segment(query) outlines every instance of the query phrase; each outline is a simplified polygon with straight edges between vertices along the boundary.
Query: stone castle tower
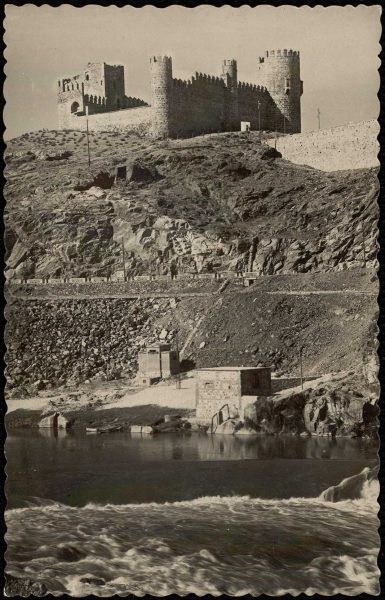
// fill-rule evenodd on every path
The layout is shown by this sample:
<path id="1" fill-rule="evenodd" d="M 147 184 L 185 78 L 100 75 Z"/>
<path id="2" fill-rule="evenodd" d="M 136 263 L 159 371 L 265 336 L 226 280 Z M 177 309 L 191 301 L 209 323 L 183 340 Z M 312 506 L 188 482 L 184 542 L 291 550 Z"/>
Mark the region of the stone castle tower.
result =
<path id="1" fill-rule="evenodd" d="M 82 73 L 69 77 L 63 78 L 58 81 L 58 108 L 59 124 L 61 128 L 74 127 L 76 116 L 84 116 L 87 110 L 89 115 L 110 112 L 133 107 L 147 105 L 144 101 L 136 98 L 126 97 L 125 92 L 124 67 L 120 65 L 110 65 L 104 63 L 88 63 Z"/>
<path id="2" fill-rule="evenodd" d="M 297 133 L 301 131 L 301 97 L 303 90 L 300 74 L 300 62 L 299 51 L 286 50 L 266 51 L 264 57 L 259 58 L 256 75 L 260 85 L 238 82 L 237 63 L 235 59 L 227 59 L 222 62 L 222 72 L 220 78 L 198 73 L 189 81 L 183 81 L 173 78 L 171 56 L 155 56 L 150 59 L 152 122 L 151 130 L 153 137 L 164 138 L 213 132 L 239 130 L 241 121 L 249 121 L 253 130 L 257 128 L 280 131 L 287 133 Z"/>
<path id="3" fill-rule="evenodd" d="M 259 58 L 258 69 L 258 77 L 261 84 L 267 88 L 279 111 L 276 116 L 281 123 L 277 122 L 273 129 L 290 133 L 297 133 L 301 131 L 301 96 L 303 92 L 303 83 L 300 78 L 300 56 L 298 51 L 289 50 L 274 50 L 265 52 L 265 56 Z M 279 112 L 281 116 L 280 120 Z"/>
<path id="4" fill-rule="evenodd" d="M 237 61 L 232 58 L 222 61 L 220 77 L 196 72 L 188 81 L 173 77 L 172 58 L 168 56 L 154 56 L 150 58 L 151 96 L 151 107 L 144 100 L 125 96 L 124 68 L 120 65 L 111 66 L 105 63 L 89 63 L 81 74 L 58 80 L 58 106 L 59 124 L 60 128 L 83 129 L 89 125 L 91 129 L 117 126 L 134 127 L 143 126 L 154 138 L 190 137 L 207 133 L 231 131 L 240 131 L 242 122 L 249 123 L 250 130 L 281 131 L 285 133 L 299 133 L 301 129 L 301 98 L 303 87 L 300 77 L 300 61 L 299 52 L 285 49 L 268 51 L 258 60 L 256 74 L 259 85 L 238 81 Z"/>
<path id="5" fill-rule="evenodd" d="M 163 56 L 155 56 L 150 59 L 151 87 L 151 104 L 153 111 L 152 129 L 155 136 L 158 137 L 166 138 L 171 136 L 173 127 L 172 118 L 172 87 L 173 83 L 172 76 L 172 61 L 171 57 Z"/>
<path id="6" fill-rule="evenodd" d="M 236 60 L 232 59 L 230 60 L 224 60 L 222 64 L 222 78 L 228 91 L 228 96 L 229 96 L 226 108 L 225 122 L 230 129 L 235 129 L 239 128 L 238 92 L 237 65 Z"/>

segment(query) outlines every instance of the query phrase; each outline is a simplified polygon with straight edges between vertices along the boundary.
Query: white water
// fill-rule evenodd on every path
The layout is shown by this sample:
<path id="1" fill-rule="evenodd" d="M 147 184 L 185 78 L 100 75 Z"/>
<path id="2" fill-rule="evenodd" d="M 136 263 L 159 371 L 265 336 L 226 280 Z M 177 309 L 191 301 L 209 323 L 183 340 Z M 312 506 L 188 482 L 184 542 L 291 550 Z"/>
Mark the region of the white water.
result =
<path id="1" fill-rule="evenodd" d="M 318 498 L 312 499 L 266 500 L 250 498 L 246 496 L 206 497 L 188 501 L 160 504 L 99 505 L 91 504 L 78 508 L 56 503 L 48 503 L 7 511 L 7 571 L 11 574 L 41 581 L 55 594 L 66 592 L 73 596 L 127 594 L 163 596 L 170 594 L 255 595 L 265 594 L 272 595 L 308 593 L 356 595 L 362 593 L 379 594 L 377 558 L 379 546 L 377 504 L 379 488 L 377 479 L 369 481 L 363 471 L 357 499 L 331 502 Z"/>

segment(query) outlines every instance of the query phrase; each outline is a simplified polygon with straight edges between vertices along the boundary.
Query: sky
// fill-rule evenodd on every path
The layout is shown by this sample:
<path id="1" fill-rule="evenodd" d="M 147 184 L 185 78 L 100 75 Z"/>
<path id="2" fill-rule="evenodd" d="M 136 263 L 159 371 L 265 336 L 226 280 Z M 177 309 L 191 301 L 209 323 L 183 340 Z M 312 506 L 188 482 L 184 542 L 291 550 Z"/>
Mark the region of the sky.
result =
<path id="1" fill-rule="evenodd" d="M 376 118 L 379 114 L 378 90 L 379 86 L 380 6 L 344 6 L 318 7 L 266 6 L 233 8 L 229 6 L 218 8 L 203 5 L 197 8 L 171 7 L 160 9 L 149 6 L 141 8 L 90 5 L 79 9 L 67 4 L 58 7 L 26 5 L 20 7 L 8 4 L 6 8 L 5 29 L 6 57 L 4 93 L 6 101 L 4 112 L 6 140 L 28 131 L 57 128 L 56 95 L 58 78 L 81 73 L 88 62 L 102 62 L 125 65 L 126 94 L 150 101 L 149 57 L 153 55 L 165 54 L 173 56 L 173 76 L 188 80 L 195 71 L 219 76 L 223 59 L 234 58 L 238 60 L 238 77 L 240 81 L 257 82 L 256 61 L 266 50 L 292 48 L 301 52 L 301 78 L 304 82 L 304 93 L 302 97 L 302 131 L 318 129 L 317 108 L 321 114 L 321 129 Z"/>

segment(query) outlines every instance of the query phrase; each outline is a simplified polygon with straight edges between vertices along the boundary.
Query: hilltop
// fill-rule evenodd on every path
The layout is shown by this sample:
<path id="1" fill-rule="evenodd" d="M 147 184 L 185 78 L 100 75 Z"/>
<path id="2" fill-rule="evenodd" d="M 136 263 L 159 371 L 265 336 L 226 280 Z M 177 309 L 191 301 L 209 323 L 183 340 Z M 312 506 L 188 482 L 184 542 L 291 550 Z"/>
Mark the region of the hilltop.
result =
<path id="1" fill-rule="evenodd" d="M 377 194 L 377 169 L 365 169 L 327 173 L 285 161 L 275 149 L 260 142 L 257 132 L 248 134 L 232 133 L 206 135 L 187 140 L 151 141 L 137 134 L 118 132 L 90 133 L 91 168 L 88 167 L 86 135 L 78 131 L 41 131 L 24 135 L 8 142 L 6 154 L 6 242 L 9 277 L 23 271 L 30 276 L 105 275 L 122 268 L 122 239 L 126 250 L 126 267 L 129 274 L 154 272 L 169 273 L 172 262 L 178 261 L 180 271 L 200 271 L 245 269 L 264 275 L 326 271 L 362 266 L 364 238 L 366 259 L 373 266 L 376 252 Z M 127 166 L 127 180 L 114 186 L 116 166 Z"/>

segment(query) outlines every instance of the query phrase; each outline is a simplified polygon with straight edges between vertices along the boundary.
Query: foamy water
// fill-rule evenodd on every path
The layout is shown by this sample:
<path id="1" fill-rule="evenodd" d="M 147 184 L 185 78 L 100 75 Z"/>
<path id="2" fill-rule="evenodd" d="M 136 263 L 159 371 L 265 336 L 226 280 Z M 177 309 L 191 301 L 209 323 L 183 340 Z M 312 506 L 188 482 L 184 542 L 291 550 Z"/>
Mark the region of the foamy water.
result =
<path id="1" fill-rule="evenodd" d="M 362 482 L 359 499 L 329 502 L 319 498 L 311 499 L 267 500 L 250 498 L 246 496 L 206 497 L 188 501 L 161 504 L 95 505 L 72 507 L 57 503 L 48 503 L 7 511 L 7 571 L 11 574 L 44 582 L 50 592 L 57 594 L 68 593 L 73 596 L 127 594 L 163 596 L 174 593 L 180 594 L 274 595 L 308 593 L 356 595 L 362 593 L 379 594 L 377 558 L 379 546 L 377 511 L 378 481 Z"/>

